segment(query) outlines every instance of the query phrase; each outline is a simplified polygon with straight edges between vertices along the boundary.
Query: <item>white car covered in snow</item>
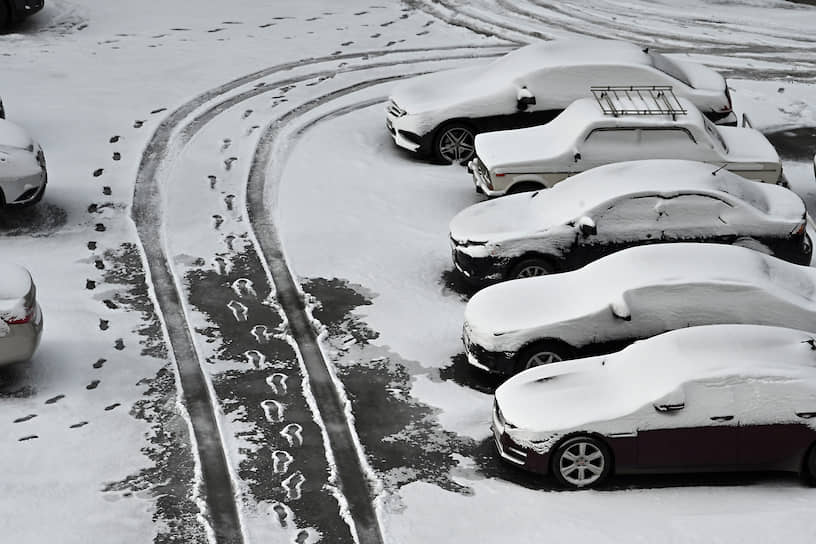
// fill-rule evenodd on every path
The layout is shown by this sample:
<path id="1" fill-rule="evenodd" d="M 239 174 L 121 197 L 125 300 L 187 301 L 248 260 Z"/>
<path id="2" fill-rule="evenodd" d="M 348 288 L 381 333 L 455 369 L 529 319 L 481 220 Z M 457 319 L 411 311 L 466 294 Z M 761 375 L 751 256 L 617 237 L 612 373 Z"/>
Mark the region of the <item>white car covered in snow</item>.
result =
<path id="1" fill-rule="evenodd" d="M 476 157 L 468 165 L 478 191 L 492 197 L 517 192 L 548 188 L 574 174 L 608 163 L 641 159 L 685 159 L 705 162 L 731 171 L 753 180 L 774 183 L 782 181 L 782 164 L 776 150 L 763 134 L 753 128 L 717 126 L 708 119 L 690 102 L 680 97 L 673 97 L 671 107 L 663 109 L 671 113 L 659 113 L 660 109 L 650 110 L 651 114 L 629 113 L 612 114 L 612 111 L 634 112 L 634 109 L 611 110 L 594 97 L 577 100 L 555 119 L 546 125 L 521 129 L 479 134 L 475 140 Z"/>
<path id="2" fill-rule="evenodd" d="M 783 187 L 755 182 L 705 163 L 679 160 L 643 160 L 604 165 L 576 175 L 550 189 L 481 202 L 467 208 L 454 217 L 450 224 L 453 264 L 471 283 L 478 284 L 576 269 L 605 255 L 636 245 L 688 241 L 736 244 L 761 250 L 797 264 L 810 264 L 812 245 L 806 231 L 807 223 L 805 206 L 800 197 Z"/>
<path id="3" fill-rule="evenodd" d="M 469 363 L 486 371 L 508 374 L 555 361 L 612 352 L 634 341 L 688 326 L 729 323 L 775 325 L 816 331 L 816 269 L 787 262 L 747 248 L 715 244 L 657 244 L 631 248 L 612 254 L 575 271 L 509 281 L 487 287 L 473 296 L 466 306 L 463 338 Z"/>
<path id="4" fill-rule="evenodd" d="M 0 366 L 18 362 L 24 362 L 32 357 L 38 346 L 43 326 L 42 314 L 36 296 L 36 288 L 29 272 L 21 266 L 8 264 L 1 264 L 0 269 Z"/>
<path id="5" fill-rule="evenodd" d="M 47 174 L 44 154 L 39 144 L 22 128 L 8 120 L 0 120 L 0 207 L 7 206 L 22 206 L 31 205 L 42 199 L 47 183 Z"/>
<path id="6" fill-rule="evenodd" d="M 432 155 L 443 162 L 462 162 L 472 158 L 474 137 L 477 133 L 538 125 L 548 122 L 575 100 L 587 96 L 591 85 L 648 85 L 671 86 L 681 96 L 688 98 L 711 119 L 720 123 L 737 124 L 726 83 L 719 73 L 699 64 L 672 58 L 628 42 L 587 38 L 550 41 L 526 46 L 508 54 L 486 66 L 475 66 L 419 76 L 395 86 L 390 96 L 386 122 L 388 129 L 398 146 L 423 155 Z"/>
<path id="7" fill-rule="evenodd" d="M 535 368 L 511 378 L 496 390 L 492 427 L 498 452 L 505 461 L 537 473 L 552 474 L 561 484 L 575 489 L 599 485 L 610 473 L 781 470 L 802 473 L 814 481 L 816 473 L 816 339 L 812 332 L 754 325 L 717 325 L 673 331 L 635 344 L 618 353 Z"/>

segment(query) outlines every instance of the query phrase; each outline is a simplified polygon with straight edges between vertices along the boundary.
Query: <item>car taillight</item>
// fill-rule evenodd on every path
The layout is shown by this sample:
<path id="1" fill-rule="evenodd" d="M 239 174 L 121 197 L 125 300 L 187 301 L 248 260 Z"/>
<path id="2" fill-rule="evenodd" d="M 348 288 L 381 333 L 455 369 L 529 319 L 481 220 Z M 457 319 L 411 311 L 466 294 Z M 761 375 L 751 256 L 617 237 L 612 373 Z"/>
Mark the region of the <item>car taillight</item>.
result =
<path id="1" fill-rule="evenodd" d="M 5 320 L 7 324 L 12 325 L 25 324 L 31 321 L 35 313 L 33 308 L 28 308 L 27 312 L 25 317 L 18 319 Z"/>

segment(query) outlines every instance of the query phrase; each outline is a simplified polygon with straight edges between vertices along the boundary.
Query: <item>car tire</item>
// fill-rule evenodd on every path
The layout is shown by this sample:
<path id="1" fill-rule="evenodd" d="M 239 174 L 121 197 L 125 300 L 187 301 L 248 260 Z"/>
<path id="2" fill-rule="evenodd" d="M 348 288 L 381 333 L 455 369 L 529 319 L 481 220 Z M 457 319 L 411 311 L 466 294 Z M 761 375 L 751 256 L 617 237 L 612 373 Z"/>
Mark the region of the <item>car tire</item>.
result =
<path id="1" fill-rule="evenodd" d="M 433 149 L 433 153 L 436 159 L 443 163 L 448 164 L 455 163 L 460 164 L 464 164 L 475 156 L 475 139 L 476 131 L 470 126 L 463 123 L 452 123 L 444 125 L 438 129 L 434 140 Z"/>
<path id="2" fill-rule="evenodd" d="M 804 459 L 803 468 L 803 475 L 806 483 L 811 486 L 816 488 L 816 442 L 810 448 Z"/>
<path id="3" fill-rule="evenodd" d="M 554 477 L 561 485 L 570 489 L 586 489 L 600 485 L 607 478 L 611 471 L 613 462 L 609 449 L 603 442 L 590 436 L 583 435 L 572 437 L 566 440 L 556 448 L 552 456 L 551 470 Z"/>
<path id="4" fill-rule="evenodd" d="M 507 279 L 516 279 L 541 276 L 554 272 L 555 268 L 551 262 L 545 258 L 541 257 L 532 257 L 522 259 L 511 267 Z"/>
<path id="5" fill-rule="evenodd" d="M 0 0 L 0 31 L 6 29 L 10 25 L 11 21 L 11 8 L 9 3 L 4 0 Z M 1 119 L 5 117 L 0 116 Z"/>
<path id="6" fill-rule="evenodd" d="M 773 252 L 766 245 L 752 237 L 740 237 L 735 240 L 732 245 L 749 249 L 768 255 L 773 255 Z"/>
<path id="7" fill-rule="evenodd" d="M 538 191 L 547 188 L 542 185 L 538 183 L 532 182 L 523 182 L 512 185 L 507 192 L 507 194 L 516 194 L 526 192 Z"/>
<path id="8" fill-rule="evenodd" d="M 516 362 L 515 369 L 517 373 L 528 369 L 569 359 L 574 357 L 574 349 L 566 343 L 555 340 L 546 340 L 537 342 L 520 351 L 516 357 Z"/>

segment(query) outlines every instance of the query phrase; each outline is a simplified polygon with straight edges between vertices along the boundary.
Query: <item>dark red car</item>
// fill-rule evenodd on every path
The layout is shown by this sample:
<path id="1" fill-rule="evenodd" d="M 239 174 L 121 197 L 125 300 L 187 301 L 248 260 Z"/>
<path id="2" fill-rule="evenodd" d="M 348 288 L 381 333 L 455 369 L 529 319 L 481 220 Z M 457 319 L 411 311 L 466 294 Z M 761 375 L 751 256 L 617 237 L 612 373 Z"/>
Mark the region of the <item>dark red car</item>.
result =
<path id="1" fill-rule="evenodd" d="M 640 342 L 612 355 L 560 362 L 530 369 L 508 380 L 496 390 L 492 430 L 502 459 L 536 473 L 552 474 L 563 486 L 574 488 L 594 487 L 613 473 L 654 473 L 774 470 L 799 472 L 813 482 L 816 472 L 816 339 L 812 333 L 775 327 L 751 325 L 716 325 L 675 330 Z"/>

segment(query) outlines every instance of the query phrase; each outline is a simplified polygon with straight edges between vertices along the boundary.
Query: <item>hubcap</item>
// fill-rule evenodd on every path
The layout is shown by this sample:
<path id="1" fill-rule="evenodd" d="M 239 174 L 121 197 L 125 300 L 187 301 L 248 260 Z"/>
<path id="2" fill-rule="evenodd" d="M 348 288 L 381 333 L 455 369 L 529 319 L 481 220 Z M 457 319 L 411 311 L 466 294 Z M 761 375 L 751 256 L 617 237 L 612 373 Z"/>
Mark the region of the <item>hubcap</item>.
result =
<path id="1" fill-rule="evenodd" d="M 455 128 L 446 129 L 440 138 L 439 143 L 439 152 L 441 157 L 450 162 L 462 162 L 470 159 L 474 153 L 474 136 L 470 130 L 463 128 Z"/>
<path id="2" fill-rule="evenodd" d="M 566 449 L 559 459 L 559 471 L 564 480 L 577 487 L 584 487 L 595 483 L 603 473 L 605 466 L 604 456 L 598 447 L 589 442 L 577 442 Z"/>
<path id="3" fill-rule="evenodd" d="M 545 275 L 549 272 L 546 267 L 536 264 L 526 266 L 519 271 L 517 275 L 517 278 L 535 277 Z"/>
<path id="4" fill-rule="evenodd" d="M 536 353 L 528 359 L 527 363 L 525 368 L 531 368 L 552 363 L 559 362 L 562 360 L 560 356 L 553 352 L 544 351 Z"/>

